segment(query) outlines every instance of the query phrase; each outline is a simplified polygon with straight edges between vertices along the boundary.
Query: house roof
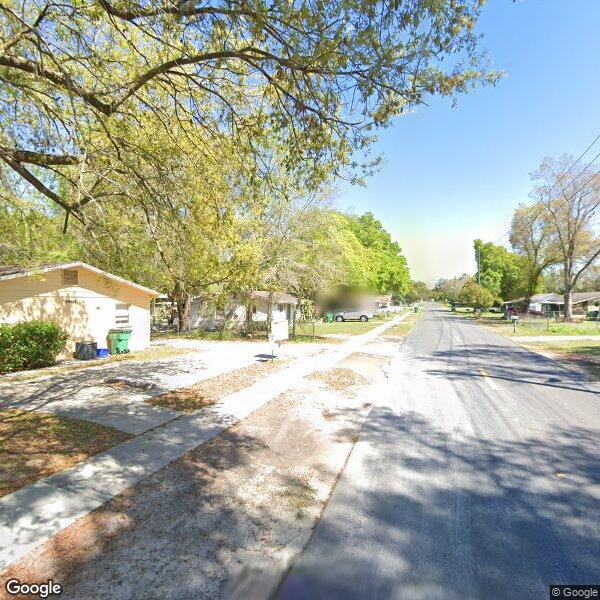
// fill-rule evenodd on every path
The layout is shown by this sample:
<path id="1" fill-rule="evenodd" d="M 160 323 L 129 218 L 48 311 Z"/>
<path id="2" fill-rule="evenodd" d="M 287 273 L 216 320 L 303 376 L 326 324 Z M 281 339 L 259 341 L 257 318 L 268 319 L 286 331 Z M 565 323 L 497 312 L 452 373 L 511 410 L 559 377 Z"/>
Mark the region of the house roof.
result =
<path id="1" fill-rule="evenodd" d="M 273 299 L 275 302 L 291 304 L 296 304 L 298 299 L 294 296 L 290 294 L 282 292 L 274 292 L 264 291 L 258 290 L 260 291 L 253 291 L 250 296 L 255 299 L 261 299 L 268 300 L 270 294 L 273 293 Z"/>
<path id="2" fill-rule="evenodd" d="M 36 268 L 30 269 L 24 267 L 12 266 L 0 266 L 0 281 L 8 280 L 66 269 L 82 268 L 98 274 L 120 283 L 137 289 L 153 296 L 159 296 L 159 292 L 140 285 L 121 277 L 107 272 L 80 261 L 74 261 L 70 262 L 56 263 L 42 265 Z"/>
<path id="3" fill-rule="evenodd" d="M 561 305 L 564 304 L 564 298 L 562 294 L 550 293 L 546 293 L 544 294 L 538 294 L 531 297 L 531 303 L 544 303 L 557 304 Z M 577 304 L 582 303 L 587 301 L 600 300 L 600 291 L 588 292 L 572 293 L 572 303 Z M 503 303 L 505 304 L 509 304 L 522 301 L 525 298 L 520 298 Z"/>

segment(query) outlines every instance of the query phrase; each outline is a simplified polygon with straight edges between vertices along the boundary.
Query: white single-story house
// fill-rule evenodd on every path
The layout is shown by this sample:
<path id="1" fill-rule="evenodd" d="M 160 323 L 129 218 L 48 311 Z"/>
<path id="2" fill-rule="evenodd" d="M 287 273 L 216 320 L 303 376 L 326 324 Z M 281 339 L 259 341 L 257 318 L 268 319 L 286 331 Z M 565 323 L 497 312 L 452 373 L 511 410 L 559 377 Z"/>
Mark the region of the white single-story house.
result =
<path id="1" fill-rule="evenodd" d="M 293 311 L 298 301 L 298 298 L 290 294 L 279 292 L 273 292 L 272 298 L 271 315 L 271 320 L 275 322 L 287 321 L 290 322 L 293 317 Z M 266 291 L 255 291 L 251 293 L 250 307 L 251 313 L 251 320 L 255 322 L 266 322 L 268 319 L 268 305 L 270 292 Z M 244 308 L 244 318 L 245 316 L 245 306 Z"/>
<path id="2" fill-rule="evenodd" d="M 0 267 L 0 323 L 13 323 L 32 320 L 51 320 L 57 322 L 69 335 L 66 353 L 71 354 L 75 351 L 75 343 L 83 341 L 95 341 L 99 348 L 107 348 L 107 333 L 112 328 L 130 328 L 132 332 L 128 348 L 135 350 L 146 348 L 150 343 L 150 301 L 158 296 L 157 292 L 79 261 L 45 265 L 32 270 L 20 267 Z"/>
<path id="3" fill-rule="evenodd" d="M 392 296 L 393 295 L 386 295 L 374 296 L 371 301 L 373 305 L 374 313 L 381 315 L 386 315 L 391 312 Z"/>
<path id="4" fill-rule="evenodd" d="M 558 313 L 562 315 L 564 312 L 564 296 L 561 294 L 551 293 L 532 295 L 529 306 L 529 310 L 541 311 L 547 314 L 552 313 Z M 572 293 L 573 314 L 585 315 L 589 311 L 596 310 L 600 302 L 600 292 L 583 292 L 579 293 Z M 510 308 L 517 307 L 522 303 L 523 298 L 502 303 Z"/>
<path id="5" fill-rule="evenodd" d="M 217 310 L 208 303 L 204 302 L 202 298 L 196 298 L 192 300 L 190 309 L 191 325 L 192 329 L 211 329 L 222 326 L 225 321 L 233 327 L 243 325 L 249 320 L 255 323 L 266 323 L 268 319 L 268 306 L 270 292 L 258 290 L 245 294 L 231 294 L 223 310 Z M 298 299 L 293 295 L 281 292 L 272 292 L 271 321 L 276 322 L 286 321 L 291 322 Z M 250 309 L 250 319 L 247 318 L 247 309 Z"/>

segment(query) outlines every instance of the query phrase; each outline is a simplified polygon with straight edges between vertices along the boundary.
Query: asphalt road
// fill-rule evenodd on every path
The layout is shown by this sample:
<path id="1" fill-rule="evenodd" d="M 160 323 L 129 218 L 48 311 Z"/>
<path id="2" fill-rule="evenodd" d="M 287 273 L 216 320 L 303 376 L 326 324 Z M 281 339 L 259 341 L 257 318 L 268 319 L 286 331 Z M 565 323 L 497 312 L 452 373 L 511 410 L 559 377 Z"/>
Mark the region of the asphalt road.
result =
<path id="1" fill-rule="evenodd" d="M 392 392 L 370 414 L 329 503 L 304 552 L 291 569 L 279 591 L 279 599 L 338 598 L 457 598 L 549 598 L 549 584 L 600 583 L 600 396 L 557 365 L 432 304 L 410 334 L 392 370 Z"/>

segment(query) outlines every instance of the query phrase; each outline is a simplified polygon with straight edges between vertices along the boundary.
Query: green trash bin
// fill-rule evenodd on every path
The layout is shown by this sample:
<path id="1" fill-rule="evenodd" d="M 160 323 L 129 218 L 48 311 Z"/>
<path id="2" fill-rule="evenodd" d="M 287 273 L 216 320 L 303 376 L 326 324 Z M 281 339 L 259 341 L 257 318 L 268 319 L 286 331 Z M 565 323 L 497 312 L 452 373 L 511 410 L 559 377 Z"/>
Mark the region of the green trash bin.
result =
<path id="1" fill-rule="evenodd" d="M 108 343 L 110 354 L 122 354 L 129 353 L 128 345 L 132 330 L 130 329 L 111 329 L 108 333 Z"/>
<path id="2" fill-rule="evenodd" d="M 325 315 L 325 322 L 330 323 L 332 323 L 334 320 L 334 313 L 332 312 L 326 312 Z"/>

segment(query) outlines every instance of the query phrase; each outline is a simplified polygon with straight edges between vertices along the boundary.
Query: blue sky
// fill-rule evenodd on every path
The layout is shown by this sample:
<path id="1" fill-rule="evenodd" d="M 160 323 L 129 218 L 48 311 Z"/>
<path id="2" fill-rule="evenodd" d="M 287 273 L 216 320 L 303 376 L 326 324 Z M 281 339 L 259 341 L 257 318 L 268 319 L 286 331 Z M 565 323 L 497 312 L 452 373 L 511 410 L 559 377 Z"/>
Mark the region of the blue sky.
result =
<path id="1" fill-rule="evenodd" d="M 361 213 L 371 209 L 400 244 L 409 262 L 413 278 L 433 283 L 438 277 L 476 271 L 471 244 L 476 237 L 493 242 L 507 230 L 514 207 L 528 199 L 530 184 L 529 174 L 546 155 L 572 154 L 579 156 L 600 132 L 600 0 L 487 0 L 478 27 L 495 68 L 507 73 L 496 87 L 485 87 L 460 97 L 456 106 L 448 99 L 435 99 L 431 104 L 397 120 L 394 126 L 381 133 L 376 149 L 385 155 L 385 164 L 376 176 L 370 179 L 366 188 L 342 187 L 337 202 L 340 207 Z M 600 150 L 595 147 L 590 159 Z"/>

